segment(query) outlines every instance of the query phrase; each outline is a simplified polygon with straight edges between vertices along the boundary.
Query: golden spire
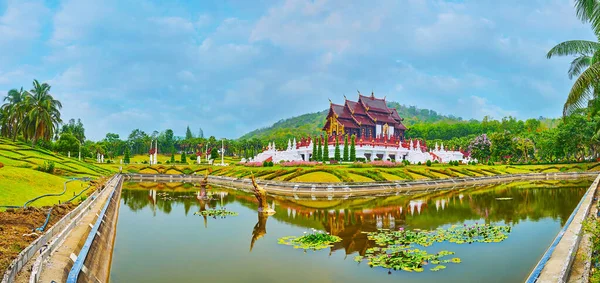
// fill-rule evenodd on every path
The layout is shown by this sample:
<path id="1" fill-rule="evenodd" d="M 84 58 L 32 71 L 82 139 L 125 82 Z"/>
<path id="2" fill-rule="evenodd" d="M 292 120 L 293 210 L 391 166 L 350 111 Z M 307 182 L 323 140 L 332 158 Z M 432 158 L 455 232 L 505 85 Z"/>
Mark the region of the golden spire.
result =
<path id="1" fill-rule="evenodd" d="M 372 89 L 371 98 L 374 99 L 374 93 Z"/>
<path id="2" fill-rule="evenodd" d="M 330 100 L 328 97 L 328 99 L 330 103 L 331 106 L 332 103 L 331 98 Z"/>

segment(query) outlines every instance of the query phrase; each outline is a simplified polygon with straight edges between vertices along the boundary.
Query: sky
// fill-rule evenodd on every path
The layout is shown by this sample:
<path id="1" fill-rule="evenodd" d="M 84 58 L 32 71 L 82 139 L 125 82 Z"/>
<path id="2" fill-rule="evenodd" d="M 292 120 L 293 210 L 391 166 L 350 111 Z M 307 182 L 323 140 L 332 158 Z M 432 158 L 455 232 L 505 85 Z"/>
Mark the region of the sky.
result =
<path id="1" fill-rule="evenodd" d="M 329 0 L 196 0 L 192 1 L 92 0 L 56 0 L 50 1 L 0 0 L 0 95 L 4 96 L 9 89 L 23 87 L 30 90 L 33 78 L 52 85 L 51 93 L 63 103 L 62 119 L 82 118 L 88 139 L 99 140 L 108 132 L 119 133 L 123 139 L 135 128 L 150 132 L 169 128 L 182 137 L 188 124 L 195 134 L 202 127 L 205 136 L 236 138 L 252 130 L 270 125 L 278 120 L 329 108 L 328 98 L 335 103 L 343 103 L 345 94 L 349 99 L 357 99 L 357 90 L 403 104 L 431 109 L 443 114 L 476 119 L 488 116 L 498 119 L 510 115 L 520 118 L 559 117 L 572 82 L 566 74 L 572 57 L 546 59 L 547 51 L 559 42 L 575 39 L 595 40 L 591 29 L 576 18 L 571 0 L 472 0 L 458 1 L 390 0 L 368 1 Z"/>

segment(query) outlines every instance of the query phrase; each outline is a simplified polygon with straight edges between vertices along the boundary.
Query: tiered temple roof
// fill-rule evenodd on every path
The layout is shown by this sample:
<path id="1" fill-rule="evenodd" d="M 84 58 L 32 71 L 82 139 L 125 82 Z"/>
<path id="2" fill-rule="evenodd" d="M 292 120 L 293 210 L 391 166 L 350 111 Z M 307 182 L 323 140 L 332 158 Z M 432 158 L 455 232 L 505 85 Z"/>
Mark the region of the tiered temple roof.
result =
<path id="1" fill-rule="evenodd" d="M 346 128 L 351 128 L 355 129 L 364 126 L 373 126 L 377 124 L 387 124 L 399 130 L 406 130 L 406 127 L 402 124 L 403 118 L 400 117 L 396 109 L 388 107 L 385 99 L 376 98 L 372 92 L 371 96 L 364 96 L 359 94 L 358 102 L 352 101 L 345 99 L 344 105 L 340 105 L 331 103 L 329 116 L 334 115 L 338 122 Z M 323 130 L 326 130 L 329 126 L 330 121 L 327 120 Z"/>

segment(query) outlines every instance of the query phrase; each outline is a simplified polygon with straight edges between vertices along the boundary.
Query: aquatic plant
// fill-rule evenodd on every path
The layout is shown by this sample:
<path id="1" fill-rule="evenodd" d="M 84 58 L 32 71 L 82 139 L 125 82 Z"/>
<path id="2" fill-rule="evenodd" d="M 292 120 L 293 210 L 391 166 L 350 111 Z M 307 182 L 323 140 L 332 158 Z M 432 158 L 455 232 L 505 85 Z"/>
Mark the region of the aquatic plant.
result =
<path id="1" fill-rule="evenodd" d="M 304 232 L 304 235 L 299 237 L 293 236 L 288 236 L 280 238 L 278 241 L 279 244 L 288 245 L 292 246 L 296 249 L 307 249 L 318 250 L 330 247 L 332 243 L 338 242 L 342 240 L 340 237 L 332 235 L 331 234 L 313 229 L 310 233 L 308 232 Z"/>
<path id="2" fill-rule="evenodd" d="M 366 233 L 369 240 L 373 240 L 377 246 L 367 249 L 365 256 L 359 256 L 355 257 L 355 261 L 360 262 L 366 259 L 371 267 L 377 266 L 390 269 L 407 271 L 412 272 L 422 272 L 425 265 L 432 265 L 431 271 L 437 271 L 447 268 L 442 264 L 453 263 L 457 264 L 461 262 L 460 258 L 443 259 L 444 257 L 455 254 L 454 252 L 446 251 L 441 251 L 436 254 L 431 254 L 426 251 L 414 248 L 414 245 L 419 245 L 424 247 L 428 247 L 435 243 L 448 242 L 459 244 L 472 243 L 485 243 L 500 242 L 506 239 L 511 231 L 511 226 L 494 226 L 487 224 L 476 224 L 474 225 L 465 225 L 460 226 L 454 225 L 446 229 L 439 228 L 433 231 L 413 230 L 405 230 L 403 227 L 396 231 L 385 229 Z"/>
<path id="3" fill-rule="evenodd" d="M 219 208 L 221 209 L 212 209 L 196 212 L 193 214 L 197 215 L 215 217 L 237 216 L 239 215 L 237 212 L 229 211 L 224 208 Z"/>

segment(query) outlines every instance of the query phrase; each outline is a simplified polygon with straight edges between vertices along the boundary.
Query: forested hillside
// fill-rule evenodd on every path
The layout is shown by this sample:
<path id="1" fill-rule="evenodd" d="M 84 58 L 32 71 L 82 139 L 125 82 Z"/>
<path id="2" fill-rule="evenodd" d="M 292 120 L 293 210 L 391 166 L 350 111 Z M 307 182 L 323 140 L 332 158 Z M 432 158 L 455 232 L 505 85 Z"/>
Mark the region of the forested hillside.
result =
<path id="1" fill-rule="evenodd" d="M 313 136 L 320 134 L 326 118 L 328 110 L 324 110 L 319 112 L 306 114 L 286 119 L 281 120 L 269 127 L 258 129 L 244 135 L 239 139 L 250 139 L 255 138 L 263 140 L 282 140 L 293 139 L 294 137 Z M 405 125 L 410 126 L 417 123 L 425 122 L 430 123 L 444 120 L 449 121 L 460 121 L 463 119 L 457 117 L 441 115 L 435 111 L 427 109 L 421 109 L 414 106 L 408 106 L 402 105 L 396 102 L 388 102 L 388 106 L 397 110 L 401 117 L 405 118 Z"/>

